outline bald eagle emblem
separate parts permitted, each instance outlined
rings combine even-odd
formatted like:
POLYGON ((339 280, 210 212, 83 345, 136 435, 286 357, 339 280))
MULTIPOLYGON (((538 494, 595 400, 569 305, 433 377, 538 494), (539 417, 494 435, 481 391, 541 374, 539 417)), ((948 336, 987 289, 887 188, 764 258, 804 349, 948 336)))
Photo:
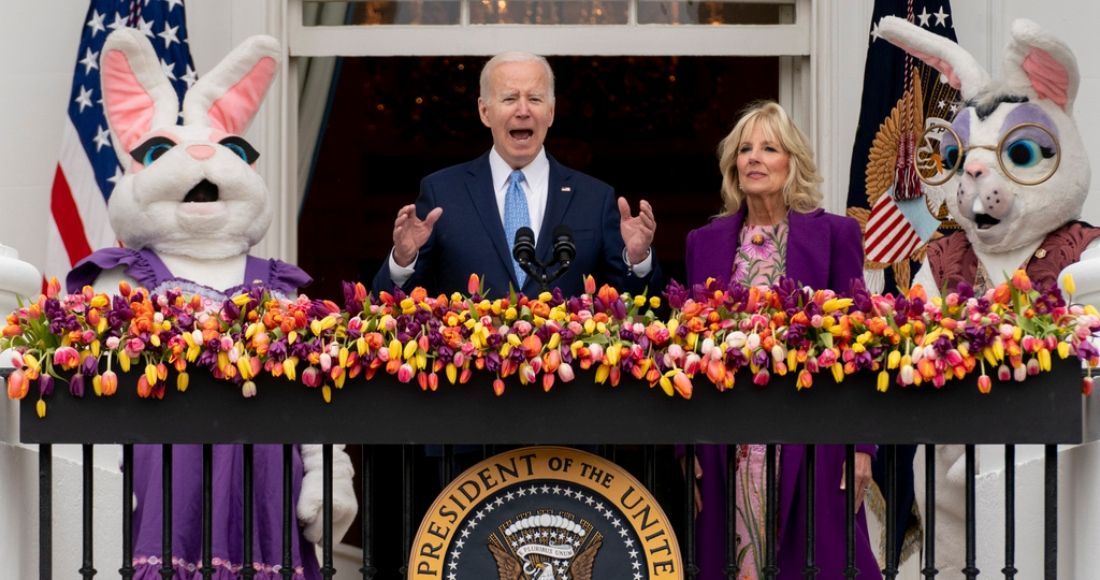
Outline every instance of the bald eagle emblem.
POLYGON ((575 523, 573 515, 563 512, 555 513, 551 510, 540 510, 541 513, 523 514, 514 521, 509 520, 498 527, 499 534, 493 532, 488 539, 488 548, 495 560, 500 580, 591 580, 594 560, 603 540, 602 534, 593 531, 593 525, 585 520, 575 523))

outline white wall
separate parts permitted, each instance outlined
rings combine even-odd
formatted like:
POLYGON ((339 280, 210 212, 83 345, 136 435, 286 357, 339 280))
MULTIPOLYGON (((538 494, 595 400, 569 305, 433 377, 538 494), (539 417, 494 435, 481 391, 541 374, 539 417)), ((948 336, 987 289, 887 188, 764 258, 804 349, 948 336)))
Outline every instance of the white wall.
MULTIPOLYGON (((0 13, 0 85, 0 208, 3 219, 0 242, 19 251, 21 258, 43 269, 50 189, 60 147, 60 137, 86 4, 75 0, 37 0, 33 2, 4 1, 0 13)), ((1018 0, 955 0, 952 8, 959 42, 996 76, 1009 23, 1016 17, 1030 17, 1062 37, 1077 54, 1082 77, 1076 112, 1093 166, 1100 172, 1100 39, 1094 24, 1100 20, 1100 3, 1069 0, 1028 1, 1018 0)), ((842 208, 853 136, 858 117, 866 43, 872 0, 831 0, 834 35, 830 49, 836 53, 831 79, 819 80, 819 90, 828 91, 833 105, 816 124, 824 134, 819 143, 835 148, 822 170, 831 186, 829 208, 842 208)), ((19 578, 37 577, 37 452, 18 443, 13 403, 0 402, 0 523, 0 546, 8 547, 5 568, 19 578)), ((1091 444, 1062 452, 1059 568, 1063 577, 1090 578, 1089 570, 1100 569, 1100 555, 1093 548, 1100 540, 1100 530, 1089 524, 1100 515, 1100 449, 1091 444)), ((260 0, 187 0, 188 30, 197 71, 207 71, 234 46, 250 34, 266 32, 279 36, 277 3, 260 0)), ((79 448, 55 448, 55 574, 67 578, 80 567, 79 554, 71 546, 79 546, 79 448)), ((1017 561, 1023 577, 1036 577, 1041 569, 1041 484, 1042 463, 1032 461, 1035 451, 1020 452, 1017 561)), ((97 451, 97 517, 96 562, 101 574, 114 575, 120 552, 117 542, 119 485, 114 451, 97 451)), ((998 450, 983 454, 984 473, 979 488, 983 500, 995 503, 981 509, 981 567, 988 575, 1000 570, 1002 526, 998 523, 1001 473, 996 466, 998 450)), ((270 146, 280 133, 276 114, 259 117, 249 136, 270 146)), ((1100 180, 1095 180, 1083 218, 1100 225, 1100 180)), ((264 170, 272 189, 280 178, 276 167, 264 170)), ((286 251, 271 243, 269 254, 286 251)), ((270 97, 265 108, 277 106, 270 97)))

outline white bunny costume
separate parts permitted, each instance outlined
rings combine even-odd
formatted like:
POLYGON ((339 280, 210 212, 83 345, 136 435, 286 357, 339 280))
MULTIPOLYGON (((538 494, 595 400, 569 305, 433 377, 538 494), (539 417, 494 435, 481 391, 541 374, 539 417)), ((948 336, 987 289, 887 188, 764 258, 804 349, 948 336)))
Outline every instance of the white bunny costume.
MULTIPOLYGON (((100 250, 76 266, 66 279, 70 292, 78 292, 86 284, 108 292, 117 290, 119 280, 160 294, 176 288, 220 301, 242 289, 260 285, 282 295, 291 295, 312 279, 295 265, 248 256, 248 250, 264 236, 273 217, 273 203, 254 163, 260 154, 240 136, 256 114, 277 71, 280 47, 272 37, 250 37, 190 89, 183 100, 182 125, 177 125, 180 110, 176 93, 161 68, 151 43, 137 30, 121 27, 106 40, 101 57, 103 100, 114 148, 126 171, 115 187, 107 207, 111 225, 125 247, 100 250)), ((213 533, 215 580, 239 579, 241 567, 255 567, 258 579, 281 580, 282 540, 283 452, 279 445, 254 445, 252 562, 243 562, 243 491, 240 477, 244 451, 240 445, 214 446, 213 533)), ((202 524, 201 445, 173 445, 172 565, 178 579, 200 579, 202 524)), ((139 445, 134 448, 134 562, 137 579, 155 579, 162 564, 161 446, 139 445)), ((293 449, 292 503, 300 525, 292 540, 294 578, 320 579, 319 565, 312 544, 321 540, 322 447, 304 444, 293 449)), ((333 515, 334 541, 342 537, 357 512, 350 460, 341 445, 334 448, 333 515)))
MULTIPOLYGON (((1090 166, 1072 113, 1080 78, 1076 61, 1069 47, 1031 21, 1016 20, 1004 56, 1003 79, 991 79, 972 56, 955 43, 894 17, 885 17, 878 23, 882 37, 936 68, 966 99, 934 155, 952 175, 942 186, 951 215, 964 231, 930 243, 927 257, 914 281, 923 285, 930 296, 938 296, 942 287, 953 292, 960 281, 972 285, 978 297, 1011 277, 1015 270, 1024 268, 1032 282, 1046 288, 1062 283, 1065 272, 1073 273, 1078 290, 1073 301, 1096 304, 1100 298, 1100 229, 1078 221, 1090 182, 1090 166)), ((963 446, 936 447, 936 565, 942 577, 959 577, 965 565, 965 458, 963 446)), ((916 499, 924 503, 924 450, 920 450, 914 465, 916 499)))

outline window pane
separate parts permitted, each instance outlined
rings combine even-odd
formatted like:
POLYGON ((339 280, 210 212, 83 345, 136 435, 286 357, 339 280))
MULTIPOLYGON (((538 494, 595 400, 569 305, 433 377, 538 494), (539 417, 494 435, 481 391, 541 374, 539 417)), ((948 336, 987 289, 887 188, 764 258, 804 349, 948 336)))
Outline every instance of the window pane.
POLYGON ((461 0, 379 0, 381 1, 337 2, 303 2, 303 26, 360 25, 454 25, 460 24, 460 14, 461 0), (347 20, 315 17, 318 8, 330 9, 347 6, 347 20))
POLYGON ((794 23, 795 3, 701 2, 691 0, 638 0, 638 24, 732 25, 769 25, 794 23))
POLYGON ((523 0, 470 0, 470 24, 523 24, 546 25, 564 24, 575 25, 623 25, 628 23, 629 7, 629 0, 575 0, 553 1, 523 0))

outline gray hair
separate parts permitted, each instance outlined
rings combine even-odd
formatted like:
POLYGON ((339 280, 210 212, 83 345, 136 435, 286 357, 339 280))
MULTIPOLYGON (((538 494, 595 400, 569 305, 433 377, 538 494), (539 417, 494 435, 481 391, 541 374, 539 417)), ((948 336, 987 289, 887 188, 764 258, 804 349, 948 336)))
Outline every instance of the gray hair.
POLYGON ((498 65, 504 63, 537 62, 544 67, 548 80, 548 97, 551 104, 555 102, 555 81, 552 69, 546 58, 530 53, 518 51, 509 51, 494 56, 485 64, 480 76, 480 98, 487 102, 490 95, 490 78, 492 70, 498 65))

